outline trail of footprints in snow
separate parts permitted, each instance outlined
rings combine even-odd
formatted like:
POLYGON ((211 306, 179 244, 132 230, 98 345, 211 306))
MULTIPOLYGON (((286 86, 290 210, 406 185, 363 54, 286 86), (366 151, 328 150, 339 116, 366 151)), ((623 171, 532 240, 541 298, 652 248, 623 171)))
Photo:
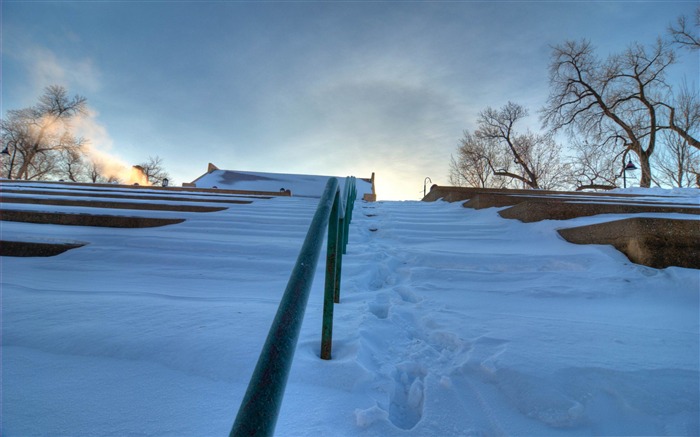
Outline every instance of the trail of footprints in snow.
MULTIPOLYGON (((402 304, 416 304, 419 300, 410 289, 402 284, 411 278, 407 271, 399 271, 396 258, 382 261, 378 267, 376 274, 369 286, 378 291, 375 300, 369 304, 369 310, 377 319, 388 323, 391 331, 399 331, 388 338, 404 339, 410 343, 417 335, 420 328, 408 309, 390 318, 390 311, 395 310, 398 302, 402 304), (398 277, 399 285, 395 285, 398 277)), ((389 404, 381 406, 388 412, 388 418, 396 427, 407 430, 412 428, 419 422, 423 415, 424 401, 423 397, 425 372, 424 368, 417 362, 404 355, 410 353, 410 347, 403 352, 398 354, 403 360, 392 364, 390 370, 383 366, 390 382, 387 386, 387 391, 389 395, 389 404)), ((396 349, 390 344, 383 344, 371 349, 382 350, 396 349)), ((384 341, 369 337, 365 337, 366 342, 384 341)))
MULTIPOLYGON (((387 417, 395 427, 406 430, 414 428, 424 415, 424 382, 428 373, 426 369, 444 368, 442 375, 434 375, 446 385, 452 385, 448 376, 456 372, 473 371, 488 375, 496 371, 494 359, 506 349, 505 341, 483 337, 468 341, 462 340, 457 334, 431 326, 430 317, 426 316, 428 310, 421 304, 422 298, 414 293, 411 287, 411 272, 401 256, 390 255, 386 248, 370 242, 372 252, 386 257, 377 263, 368 284, 371 289, 377 291, 374 301, 368 303, 369 312, 377 319, 367 321, 368 328, 363 338, 368 350, 384 355, 363 364, 380 369, 378 373, 385 375, 386 380, 378 384, 388 396, 388 402, 378 401, 379 408, 385 411, 387 417), (378 328, 389 335, 375 335, 378 328)), ((470 385, 466 394, 459 396, 466 410, 481 409, 482 426, 496 434, 503 433, 479 391, 470 385)), ((371 224, 368 229, 374 233, 380 228, 377 224, 371 224)), ((364 412, 376 415, 376 406, 364 412)), ((378 214, 365 215, 374 218, 378 214)), ((358 417, 358 423, 365 422, 358 417)))

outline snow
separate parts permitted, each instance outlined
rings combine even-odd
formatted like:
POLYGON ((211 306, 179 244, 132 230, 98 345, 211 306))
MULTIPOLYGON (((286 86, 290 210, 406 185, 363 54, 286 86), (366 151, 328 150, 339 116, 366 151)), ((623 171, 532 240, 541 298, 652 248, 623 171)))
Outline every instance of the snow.
MULTIPOLYGON (((602 216, 525 224, 498 216, 498 208, 475 210, 443 202, 357 202, 344 261, 341 303, 335 306, 333 360, 319 360, 324 267, 319 264, 276 431, 279 436, 650 435, 700 435, 700 270, 680 268, 654 269, 634 264, 610 246, 568 244, 554 231, 559 228, 601 222, 602 216)), ((280 197, 209 213, 121 210, 108 213, 187 218, 184 223, 159 228, 115 229, 0 222, 3 240, 19 235, 90 243, 51 258, 1 258, 2 314, 2 435, 115 435, 180 436, 226 435, 231 427, 271 321, 318 201, 303 197, 280 197)), ((85 212, 87 208, 34 205, 35 209, 85 212)), ((25 209, 28 205, 4 204, 3 208, 25 209)), ((698 202, 692 193, 679 203, 698 202)))
MULTIPOLYGON (((306 175, 292 174, 272 173, 218 170, 214 170, 193 181, 198 188, 213 188, 233 190, 277 192, 283 190, 291 190, 293 196, 314 197, 321 198, 328 180, 331 176, 306 175)), ((372 194, 372 184, 357 177, 356 181, 357 197, 362 200, 364 194, 372 194)), ((340 187, 344 190, 345 178, 338 178, 340 187)))
POLYGON ((641 196, 671 196, 677 198, 686 198, 686 200, 690 200, 697 204, 700 202, 700 188, 668 188, 656 187, 648 188, 633 187, 629 188, 620 188, 608 191, 608 193, 623 194, 631 194, 641 196))

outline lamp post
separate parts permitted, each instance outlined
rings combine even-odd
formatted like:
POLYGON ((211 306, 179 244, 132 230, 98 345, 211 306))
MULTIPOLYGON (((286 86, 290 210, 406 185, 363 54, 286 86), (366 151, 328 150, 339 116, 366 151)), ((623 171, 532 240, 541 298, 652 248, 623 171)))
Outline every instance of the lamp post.
POLYGON ((628 171, 632 171, 637 170, 637 167, 632 163, 631 159, 629 159, 627 164, 625 166, 623 160, 623 188, 626 188, 626 172, 628 171))
MULTIPOLYGON (((16 145, 13 145, 13 152, 11 157, 9 169, 7 177, 8 179, 12 179, 12 172, 16 153, 17 149, 16 145)), ((8 149, 9 147, 9 142, 0 153, 1 154, 5 156, 9 156, 10 154, 8 149)))
POLYGON ((424 198, 426 195, 426 188, 428 180, 432 185, 432 180, 428 177, 427 176, 424 180, 424 198))

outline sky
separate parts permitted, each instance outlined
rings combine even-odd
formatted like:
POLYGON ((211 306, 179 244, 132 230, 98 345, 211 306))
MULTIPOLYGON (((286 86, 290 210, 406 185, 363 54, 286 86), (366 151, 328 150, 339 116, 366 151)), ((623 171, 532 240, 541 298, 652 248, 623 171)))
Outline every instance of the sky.
MULTIPOLYGON (((374 171, 379 200, 421 199, 424 185, 448 185, 449 162, 465 129, 473 130, 478 113, 488 107, 498 108, 511 101, 527 106, 531 115, 522 126, 539 129, 538 112, 548 95, 548 67, 552 46, 568 40, 590 39, 601 56, 624 50, 633 41, 651 45, 679 15, 692 16, 698 1, 439 1, 433 2, 411 1, 23 1, 1 0, 2 60, 1 113, 34 105, 46 86, 56 84, 87 98, 92 114, 82 128, 93 149, 133 165, 159 155, 175 184, 191 181, 206 172, 208 163, 231 170, 369 177, 374 171)), ((696 84, 700 75, 699 55, 682 52, 673 77, 696 84)))

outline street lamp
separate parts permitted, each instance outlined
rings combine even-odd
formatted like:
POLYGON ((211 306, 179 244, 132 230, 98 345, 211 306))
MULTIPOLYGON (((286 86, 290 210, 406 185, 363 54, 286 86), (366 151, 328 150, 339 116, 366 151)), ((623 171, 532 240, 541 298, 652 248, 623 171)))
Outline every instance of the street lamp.
MULTIPOLYGON (((626 188, 626 172, 628 171, 632 171, 637 170, 637 167, 632 163, 631 159, 629 159, 627 164, 623 166, 623 188, 626 188)), ((624 160, 623 163, 624 165, 624 160)))
MULTIPOLYGON (((8 179, 12 179, 12 172, 16 153, 17 149, 16 145, 14 145, 13 150, 13 152, 11 157, 9 169, 7 177, 8 179)), ((7 156, 11 155, 10 154, 8 149, 9 147, 9 142, 0 153, 1 154, 7 156)))
POLYGON ((432 180, 428 177, 427 176, 424 180, 424 198, 426 195, 426 188, 428 180, 432 185, 432 180))

